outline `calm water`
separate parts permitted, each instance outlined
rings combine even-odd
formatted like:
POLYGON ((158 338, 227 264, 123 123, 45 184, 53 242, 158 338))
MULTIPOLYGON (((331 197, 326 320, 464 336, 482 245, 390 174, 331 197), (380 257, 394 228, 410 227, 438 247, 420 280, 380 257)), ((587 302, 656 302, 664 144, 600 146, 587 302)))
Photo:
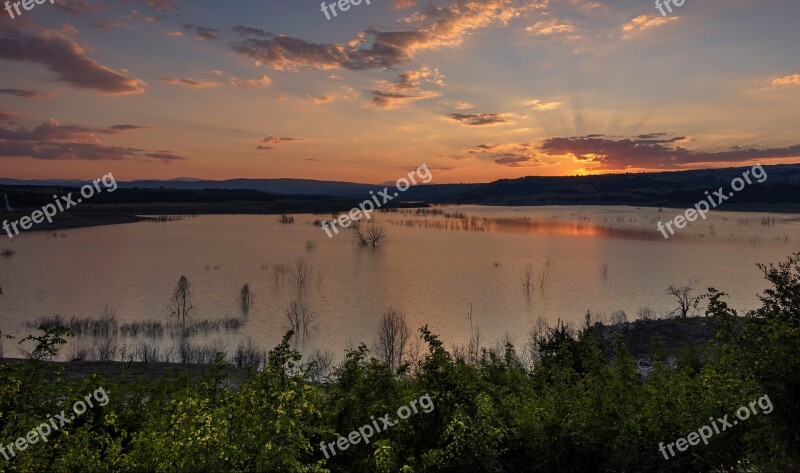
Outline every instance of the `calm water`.
MULTIPOLYGON (((415 215, 413 211, 384 213, 375 218, 388 228, 390 243, 375 250, 355 246, 349 233, 328 238, 322 230, 310 224, 317 216, 296 215, 296 224, 280 225, 275 216, 204 216, 166 223, 145 222, 65 231, 62 238, 43 233, 28 234, 0 244, 17 252, 11 257, 0 257, 0 330, 19 336, 32 332, 23 323, 42 315, 97 316, 106 305, 114 310, 120 323, 148 319, 168 321, 170 296, 181 274, 192 284, 195 319, 242 317, 237 294, 244 283, 250 283, 256 299, 239 333, 218 333, 196 341, 219 339, 232 349, 247 336, 266 349, 275 346, 289 325, 284 312, 292 301, 300 300, 318 314, 311 336, 302 346, 302 350, 330 349, 339 361, 345 348, 363 341, 371 345, 381 314, 390 307, 405 312, 412 330, 426 324, 448 343, 466 343, 470 334, 468 311, 489 346, 506 334, 521 343, 538 317, 581 323, 587 310, 609 314, 621 308, 634 320, 638 309, 646 306, 663 315, 676 307, 665 291, 669 284, 684 284, 693 276, 699 279, 698 289, 712 286, 730 293, 729 302, 739 311, 757 307, 756 294, 767 286, 754 263, 779 261, 800 248, 800 215, 774 215, 774 225, 762 225, 762 213, 718 213, 666 241, 655 231, 655 221, 671 219, 681 211, 619 207, 459 207, 441 208, 457 218, 434 215, 415 215), (293 265, 297 257, 304 257, 314 271, 305 289, 272 278, 275 264, 293 265), (543 292, 535 282, 530 293, 523 288, 522 277, 529 263, 538 274, 549 260, 549 285, 543 292), (318 248, 307 251, 305 242, 315 239, 318 248), (600 273, 602 264, 608 264, 607 279, 600 273)), ((14 356, 16 342, 6 341, 6 356, 14 356)))

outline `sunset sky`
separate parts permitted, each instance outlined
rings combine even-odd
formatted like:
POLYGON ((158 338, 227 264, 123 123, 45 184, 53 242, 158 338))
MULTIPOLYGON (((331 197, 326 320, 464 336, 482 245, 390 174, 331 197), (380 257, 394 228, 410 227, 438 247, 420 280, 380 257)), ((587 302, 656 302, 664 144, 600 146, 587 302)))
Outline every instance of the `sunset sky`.
POLYGON ((584 0, 460 1, 370 0, 326 20, 318 0, 107 0, 58 0, 33 7, 15 19, 0 10, 0 177, 93 179, 111 171, 118 180, 188 177, 211 179, 287 177, 376 183, 396 179, 425 162, 433 172, 434 183, 481 182, 531 175, 562 175, 800 162, 800 28, 800 3, 796 0, 690 0, 663 18, 651 0, 588 1, 584 0))

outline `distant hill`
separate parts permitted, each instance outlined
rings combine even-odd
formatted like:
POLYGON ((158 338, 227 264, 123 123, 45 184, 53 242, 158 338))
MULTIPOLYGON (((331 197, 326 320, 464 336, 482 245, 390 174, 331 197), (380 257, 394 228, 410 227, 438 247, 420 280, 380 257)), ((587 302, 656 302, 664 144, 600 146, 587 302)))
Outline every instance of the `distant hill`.
MULTIPOLYGON (((704 198, 706 191, 712 192, 722 187, 729 193, 731 181, 751 167, 670 172, 550 177, 526 177, 515 179, 505 179, 483 184, 436 184, 413 186, 391 202, 420 202, 452 204, 523 205, 624 205, 680 207, 695 203, 704 198)), ((393 188, 393 182, 379 185, 348 182, 282 178, 278 179, 234 179, 217 181, 181 178, 169 180, 141 180, 117 183, 122 190, 159 190, 155 193, 118 195, 115 199, 134 201, 175 201, 238 200, 269 201, 281 196, 306 199, 324 198, 363 200, 370 198, 370 191, 377 192, 385 187, 393 188), (210 190, 229 191, 226 195, 215 193, 210 190)), ((800 210, 800 164, 764 166, 768 179, 762 184, 752 183, 725 202, 727 209, 756 209, 768 207, 772 210, 800 210)), ((78 180, 24 180, 0 178, 0 186, 37 186, 80 187, 87 182, 78 180)))
MULTIPOLYGON (((201 190, 210 189, 233 190, 254 190, 269 194, 342 197, 352 197, 368 199, 370 191, 376 192, 386 186, 392 187, 393 184, 378 185, 347 182, 283 178, 275 179, 250 179, 242 178, 218 181, 189 178, 179 178, 167 180, 141 180, 118 182, 119 187, 125 189, 139 188, 144 189, 201 190)), ((481 184, 444 184, 415 186, 400 195, 399 200, 423 201, 450 197, 478 187, 481 184)), ((5 178, 0 178, 0 185, 17 186, 46 186, 79 187, 87 183, 80 180, 24 180, 5 178)))
MULTIPOLYGON (((680 206, 695 203, 704 198, 706 191, 713 192, 722 186, 728 194, 731 189, 731 181, 751 167, 672 172, 552 177, 528 177, 500 180, 480 186, 449 198, 437 199, 442 203, 509 205, 579 205, 583 204, 604 205, 680 206)), ((753 207, 762 204, 780 207, 783 203, 788 208, 796 208, 800 201, 800 164, 763 166, 768 177, 763 184, 757 184, 755 179, 751 177, 752 183, 725 202, 727 208, 738 206, 753 207)))

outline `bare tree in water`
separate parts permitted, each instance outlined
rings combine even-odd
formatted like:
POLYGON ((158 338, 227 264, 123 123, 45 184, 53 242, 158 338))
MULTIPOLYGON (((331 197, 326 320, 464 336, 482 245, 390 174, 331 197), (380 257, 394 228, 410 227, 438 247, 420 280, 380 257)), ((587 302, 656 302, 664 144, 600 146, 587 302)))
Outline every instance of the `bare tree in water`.
POLYGON ((185 330, 186 324, 185 326, 186 318, 193 307, 190 300, 191 294, 190 284, 185 276, 182 275, 174 291, 171 303, 169 307, 171 314, 181 320, 183 329, 185 330))
POLYGON ((680 306, 672 312, 671 315, 678 315, 682 318, 686 318, 691 310, 693 315, 700 301, 704 296, 701 295, 692 297, 691 294, 694 290, 693 284, 698 281, 693 277, 689 279, 688 285, 682 286, 678 286, 670 285, 667 290, 667 294, 673 295, 677 300, 680 306))
POLYGON ((384 314, 376 335, 375 350, 379 358, 394 371, 402 364, 406 345, 410 337, 410 331, 405 319, 404 313, 390 309, 384 314))

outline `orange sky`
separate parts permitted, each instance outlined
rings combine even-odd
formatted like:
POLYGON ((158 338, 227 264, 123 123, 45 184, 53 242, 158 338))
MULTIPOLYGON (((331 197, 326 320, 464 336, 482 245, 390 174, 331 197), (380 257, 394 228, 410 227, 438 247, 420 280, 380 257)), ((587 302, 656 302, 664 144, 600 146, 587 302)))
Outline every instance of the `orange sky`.
POLYGON ((421 3, 410 1, 362 3, 328 21, 315 2, 249 2, 234 6, 212 1, 136 0, 91 3, 65 0, 54 5, 46 3, 13 19, 5 15, 0 26, 0 177, 91 179, 111 171, 120 180, 187 177, 211 179, 287 177, 382 183, 426 162, 438 183, 480 182, 531 175, 565 175, 800 162, 800 141, 795 133, 800 119, 800 62, 796 53, 799 4, 792 0, 688 2, 665 18, 647 1, 480 0, 421 3))

